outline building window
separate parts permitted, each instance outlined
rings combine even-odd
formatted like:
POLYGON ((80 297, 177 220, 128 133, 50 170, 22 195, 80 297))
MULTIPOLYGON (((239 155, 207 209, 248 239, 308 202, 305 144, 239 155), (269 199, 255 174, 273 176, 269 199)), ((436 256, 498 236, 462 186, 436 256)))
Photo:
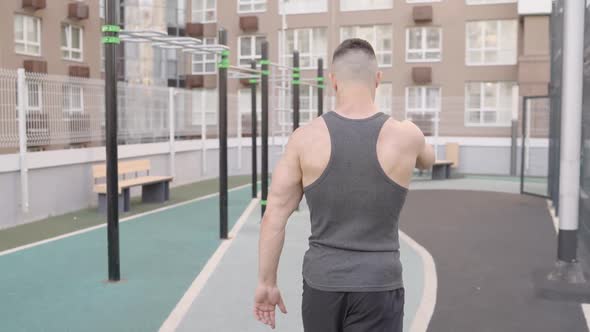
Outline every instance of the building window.
POLYGON ((515 3, 518 1, 516 0, 466 0, 466 4, 469 5, 476 5, 495 4, 515 3))
POLYGON ((167 0, 166 9, 166 13, 167 27, 177 27, 184 28, 185 24, 185 0, 167 0))
POLYGON ((35 82, 27 81, 25 85, 26 91, 26 97, 24 98, 25 102, 25 108, 26 112, 42 112, 42 88, 41 83, 35 82))
MULTIPOLYGON (((243 129, 245 123, 248 124, 248 128, 252 128, 250 127, 251 123, 251 90, 248 88, 243 88, 238 90, 238 105, 240 120, 243 129)), ((261 121, 261 98, 260 89, 257 89, 256 102, 257 125, 260 125, 261 121)), ((251 133, 251 130, 249 129, 246 131, 251 133)))
POLYGON ((494 20, 492 21, 476 21, 466 23, 466 46, 466 65, 511 65, 516 64, 517 52, 517 20, 494 20))
POLYGON ((68 60, 81 61, 83 53, 82 51, 83 47, 83 29, 69 24, 62 24, 61 29, 61 44, 62 58, 68 60))
MULTIPOLYGON (((216 56, 212 52, 207 54, 192 54, 192 74, 216 74, 216 56)), ((202 40, 204 45, 211 45, 216 44, 216 38, 208 37, 210 38, 203 38, 202 40)))
POLYGON ((105 18, 105 0, 99 0, 99 17, 103 19, 105 18))
POLYGON ((83 104, 84 106, 83 99, 83 87, 79 86, 67 84, 63 86, 63 111, 70 113, 80 113, 84 111, 83 104))
POLYGON ((414 86, 406 88, 406 118, 415 123, 422 131, 425 135, 430 136, 435 135, 437 126, 438 116, 441 106, 441 91, 440 87, 426 86, 414 86))
POLYGON ((343 11, 374 10, 387 9, 393 8, 393 0, 361 0, 363 1, 355 0, 340 0, 340 10, 343 11))
POLYGON ((216 17, 216 0, 192 0, 192 22, 197 23, 208 23, 215 22, 217 18, 216 17))
POLYGON ((41 55, 41 23, 39 18, 17 14, 14 18, 14 30, 15 52, 20 54, 33 55, 37 56, 41 55))
POLYGON ((262 43, 266 38, 263 36, 239 36, 238 39, 238 48, 239 52, 238 57, 238 62, 240 66, 250 66, 251 60, 257 60, 261 59, 261 47, 262 43))
MULTIPOLYGON (((298 50, 300 57, 300 68, 305 69, 313 69, 317 67, 317 59, 320 58, 326 59, 327 53, 327 28, 305 28, 303 29, 286 30, 286 47, 284 57, 288 65, 292 65, 292 55, 294 50, 298 50)), ((324 61, 325 64, 328 61, 324 61)))
POLYGON ((218 95, 216 89, 194 89, 192 92, 192 124, 196 126, 205 125, 217 125, 217 116, 218 110, 217 106, 218 102, 218 95))
POLYGON ((238 0, 238 13, 262 12, 266 11, 266 0, 238 0))
POLYGON ((469 126, 510 126, 512 117, 513 89, 515 82, 470 82, 465 84, 465 111, 465 124, 469 126))
POLYGON ((392 25, 376 25, 374 26, 350 26, 341 28, 341 41, 351 38, 360 38, 369 41, 372 45, 376 54, 379 66, 392 66, 392 25))
POLYGON ((317 114, 318 105, 317 102, 318 95, 317 94, 317 90, 315 87, 304 85, 300 85, 300 124, 306 124, 312 121, 317 114))
POLYGON ((442 29, 435 27, 414 27, 406 29, 406 62, 432 62, 441 60, 442 36, 442 29))
POLYGON ((392 99, 392 83, 383 82, 376 88, 375 103, 377 107, 378 107, 380 111, 387 114, 391 114, 393 110, 392 109, 393 102, 392 99))
POLYGON ((328 8, 327 4, 327 0, 290 0, 286 1, 284 0, 279 2, 279 14, 295 14, 314 13, 327 12, 328 8))

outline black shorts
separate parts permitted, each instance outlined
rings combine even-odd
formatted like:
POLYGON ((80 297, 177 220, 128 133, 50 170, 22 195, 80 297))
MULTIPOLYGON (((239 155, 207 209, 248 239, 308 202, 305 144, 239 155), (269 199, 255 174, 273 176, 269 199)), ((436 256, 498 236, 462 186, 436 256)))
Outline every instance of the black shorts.
POLYGON ((392 291, 368 292, 331 292, 314 289, 304 282, 303 289, 302 311, 304 332, 402 332, 403 327, 404 289, 400 288, 392 291))

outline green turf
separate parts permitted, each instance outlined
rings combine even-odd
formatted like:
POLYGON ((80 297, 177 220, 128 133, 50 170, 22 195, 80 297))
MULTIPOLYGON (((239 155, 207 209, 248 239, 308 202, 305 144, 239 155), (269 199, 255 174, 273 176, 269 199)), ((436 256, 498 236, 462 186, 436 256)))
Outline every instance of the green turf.
MULTIPOLYGON (((73 212, 6 229, 0 231, 0 251, 11 249, 20 246, 50 238, 82 229, 105 223, 106 223, 106 216, 98 213, 95 207, 73 212)), ((131 208, 129 212, 121 214, 119 218, 123 218, 163 207, 169 205, 190 200, 199 197, 218 192, 218 179, 212 179, 186 185, 171 188, 170 199, 168 202, 161 204, 142 204, 139 197, 133 198, 131 202, 131 208)), ((229 178, 228 183, 230 188, 250 183, 250 176, 236 176, 229 178)))
MULTIPOLYGON (((156 331, 163 322, 219 245, 218 196, 208 198, 135 218, 120 224, 121 270, 123 282, 112 284, 106 283, 107 265, 106 231, 105 227, 5 255, 0 256, 0 331, 126 331, 156 331)), ((230 229, 250 201, 251 191, 249 186, 229 192, 229 213, 230 229)))

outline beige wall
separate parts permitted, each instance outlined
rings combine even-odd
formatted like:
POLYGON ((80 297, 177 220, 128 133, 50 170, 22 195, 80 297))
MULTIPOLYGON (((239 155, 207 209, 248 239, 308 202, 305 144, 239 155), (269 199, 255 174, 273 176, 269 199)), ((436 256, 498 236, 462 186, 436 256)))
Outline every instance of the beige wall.
POLYGON ((0 46, 0 68, 7 68, 11 69, 22 68, 24 59, 35 59, 47 61, 48 74, 68 75, 68 66, 73 65, 82 65, 90 67, 90 77, 95 78, 100 78, 100 40, 101 34, 100 30, 99 5, 98 0, 88 0, 84 1, 89 5, 89 18, 84 20, 76 21, 67 18, 67 5, 72 0, 47 0, 45 9, 35 11, 28 9, 22 9, 22 0, 1 0, 0 5, 0 46), (39 57, 23 55, 15 53, 14 34, 14 17, 17 13, 41 18, 41 53, 39 57), (81 62, 64 60, 61 54, 61 22, 69 23, 84 28, 83 45, 83 58, 81 62))

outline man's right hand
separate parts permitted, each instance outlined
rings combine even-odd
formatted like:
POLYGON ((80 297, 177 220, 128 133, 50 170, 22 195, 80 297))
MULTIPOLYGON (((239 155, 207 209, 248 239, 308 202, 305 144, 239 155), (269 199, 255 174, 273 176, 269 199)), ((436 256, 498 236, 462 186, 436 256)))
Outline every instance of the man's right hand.
POLYGON ((259 284, 255 292, 254 307, 254 315, 257 320, 269 326, 273 329, 275 328, 275 307, 278 306, 281 311, 286 315, 287 311, 283 301, 279 290, 277 286, 272 286, 259 284))

